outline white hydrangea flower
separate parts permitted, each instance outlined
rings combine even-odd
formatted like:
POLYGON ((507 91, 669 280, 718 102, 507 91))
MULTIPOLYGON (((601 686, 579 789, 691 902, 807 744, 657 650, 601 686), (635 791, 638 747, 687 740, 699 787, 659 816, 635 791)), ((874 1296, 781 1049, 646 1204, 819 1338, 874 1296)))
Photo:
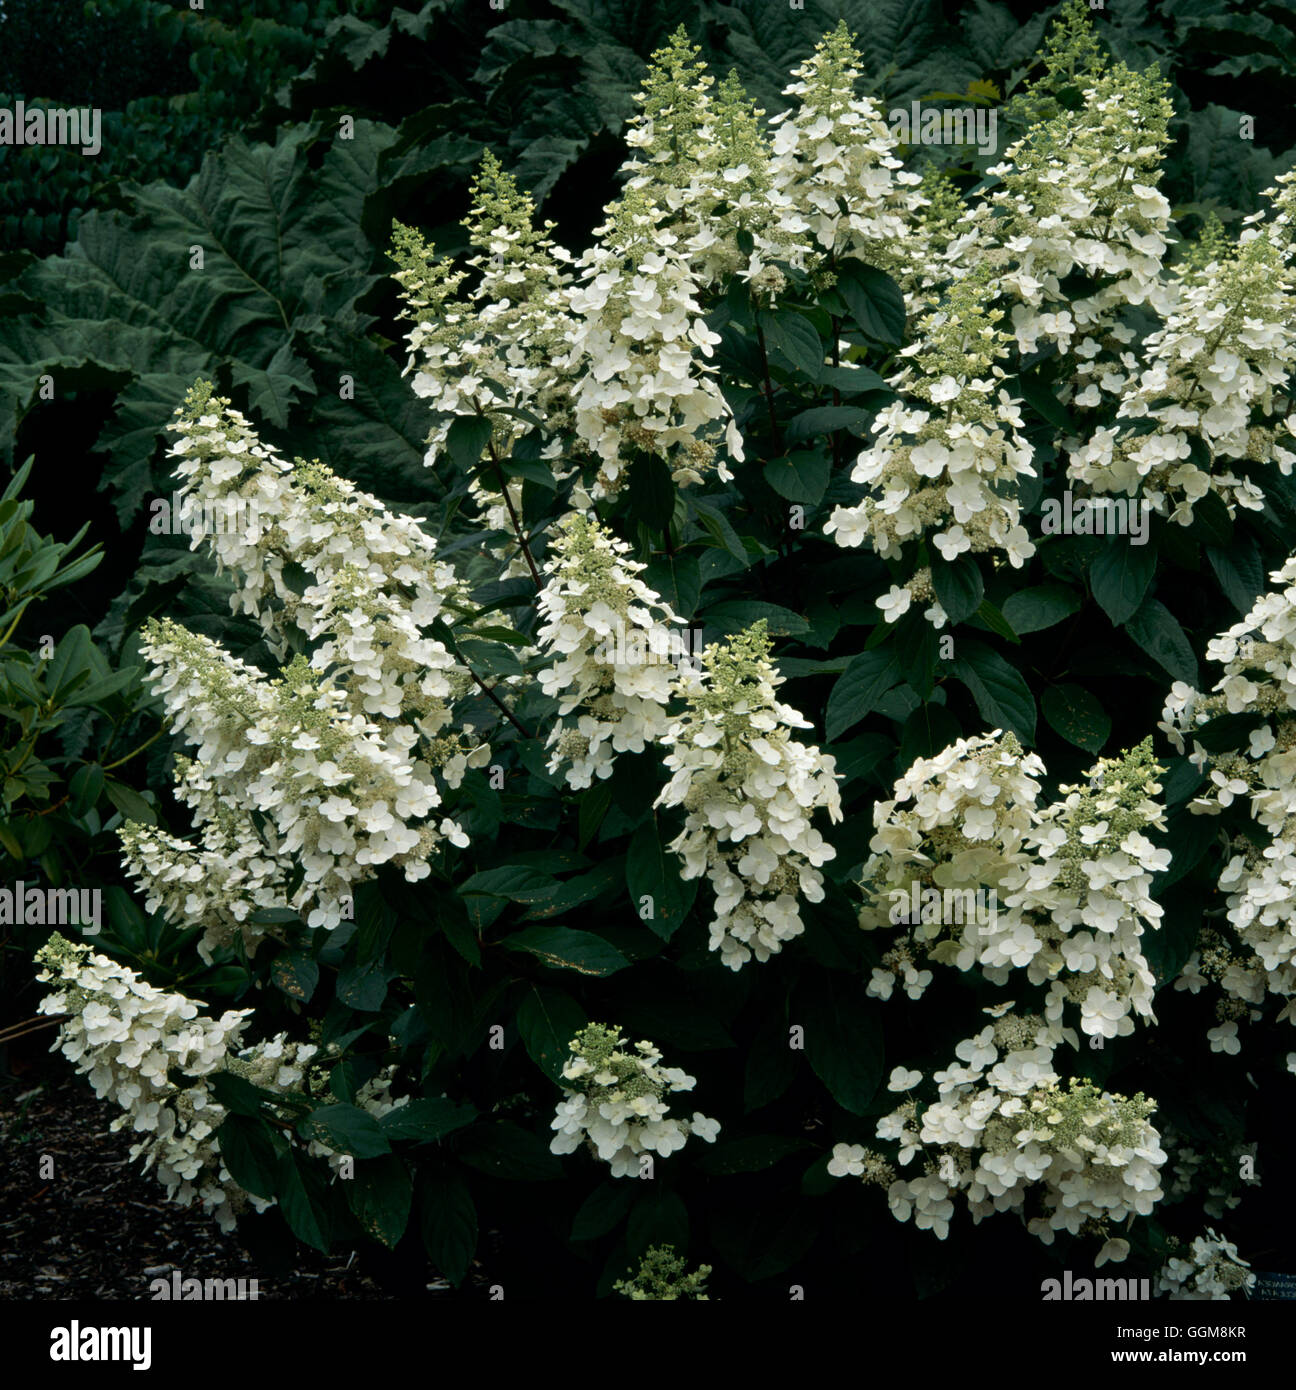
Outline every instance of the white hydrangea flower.
POLYGON ((313 643, 310 668, 322 672, 332 669, 346 707, 380 723, 388 737, 409 749, 420 736, 433 740, 450 722, 451 704, 472 686, 471 676, 442 642, 425 631, 452 606, 465 606, 467 597, 452 568, 436 559, 436 543, 413 518, 399 515, 318 463, 288 463, 260 442, 244 417, 202 382, 190 392, 171 429, 181 436, 171 451, 182 496, 205 508, 243 506, 248 523, 193 538, 211 549, 219 571, 228 571, 236 584, 231 609, 256 617, 276 658, 287 658, 290 631, 297 630, 313 643))
POLYGON ((250 920, 256 910, 290 904, 313 926, 336 927, 357 884, 392 862, 413 882, 429 874, 428 857, 440 843, 467 844, 462 828, 444 812, 438 776, 451 790, 490 757, 490 745, 473 740, 471 724, 449 733, 454 704, 475 688, 474 674, 427 629, 465 602, 464 589, 421 528, 318 464, 290 465, 261 444, 243 417, 201 382, 189 394, 172 429, 181 436, 172 451, 183 497, 213 514, 231 510, 243 523, 200 536, 236 583, 231 606, 258 618, 271 651, 281 660, 304 639, 312 654, 294 656, 276 681, 173 622, 149 622, 142 648, 175 729, 197 750, 193 759, 177 759, 177 797, 191 809, 200 840, 195 846, 159 830, 128 824, 120 831, 128 869, 169 919, 203 925, 200 954, 239 938, 250 952, 264 933, 250 920))
POLYGON ((1176 1256, 1167 1261, 1157 1277, 1156 1292, 1165 1294, 1173 1301, 1226 1301, 1241 1291, 1244 1296, 1254 1287, 1256 1276, 1251 1272, 1249 1263, 1241 1258, 1234 1244, 1209 1227, 1204 1235, 1195 1237, 1185 1256, 1176 1256))
MULTIPOLYGON (((928 537, 947 561, 967 552, 1001 551, 1017 569, 1035 552, 1023 524, 1017 494, 1022 479, 1036 476, 1018 405, 1004 386, 1005 369, 996 362, 1008 340, 995 326, 1003 311, 989 307, 998 290, 984 268, 954 283, 941 307, 921 320, 916 341, 899 355, 907 361, 889 380, 901 399, 879 411, 872 425, 873 440, 852 469, 852 480, 867 487, 866 497, 853 507, 836 506, 823 530, 842 546, 855 547, 867 538, 882 558, 900 558, 904 545, 928 537)), ((913 602, 934 599, 929 569, 921 569, 903 586, 896 585, 877 603, 889 623, 899 620, 913 602)), ((938 602, 925 615, 938 629, 947 619, 938 602)))
POLYGON ((1169 240, 1170 205, 1157 188, 1172 110, 1167 83, 1155 69, 1141 73, 1094 56, 1087 71, 1076 75, 1082 102, 1034 125, 989 172, 1002 178, 1002 186, 973 218, 1001 291, 1013 299, 1012 325, 1018 348, 1024 355, 1052 345, 1069 354, 1077 338, 1108 347, 1102 356, 1088 349, 1074 355, 1078 387, 1113 392, 1108 376, 1123 369, 1113 354, 1122 341, 1118 313, 1128 305, 1148 305, 1163 312, 1172 298, 1160 276, 1169 240), (1078 296, 1065 293, 1061 282, 1075 275, 1087 276, 1097 287, 1078 296))
POLYGON ((922 176, 906 170, 896 152, 897 141, 875 100, 858 94, 862 59, 843 20, 818 42, 810 59, 793 70, 794 81, 783 90, 796 104, 771 119, 771 171, 775 190, 782 200, 777 226, 784 233, 805 241, 808 253, 838 257, 855 256, 893 275, 906 293, 911 311, 916 306, 915 291, 926 279, 931 248, 924 233, 922 176))
MULTIPOLYGON (((550 438, 570 422, 568 351, 572 322, 566 295, 571 276, 563 269, 572 256, 552 241, 553 222, 536 227, 534 202, 488 150, 471 188, 473 203, 464 221, 473 253, 463 271, 453 271, 414 230, 395 223, 397 273, 411 326, 406 338, 415 394, 428 401, 439 417, 430 434, 426 465, 435 466, 447 451, 449 432, 457 419, 487 419, 491 425, 480 452, 497 463, 511 454, 515 443, 539 420, 550 438), (470 270, 477 273, 473 291, 460 296, 470 270)), ((469 489, 496 529, 509 530, 505 516, 493 512, 493 495, 476 479, 469 489)), ((546 444, 545 455, 555 458, 562 446, 546 444)))
POLYGON ((124 1111, 109 1126, 114 1131, 128 1127, 140 1137, 131 1147, 130 1159, 145 1158, 144 1170, 153 1168, 170 1201, 185 1207, 198 1200, 224 1231, 234 1227, 237 1215, 249 1205, 260 1212, 274 1203, 245 1192, 233 1180, 220 1158, 219 1129, 228 1112, 213 1097, 205 1078, 226 1069, 274 1090, 298 1087, 304 1066, 318 1050, 312 1045, 286 1044, 283 1036, 249 1048, 239 1046, 253 1009, 229 1010, 216 1020, 200 1013, 201 1002, 154 988, 125 966, 56 935, 35 956, 42 969, 36 978, 53 986, 38 1008, 42 1014, 64 1014, 54 1046, 88 1076, 97 1096, 113 1100, 124 1111), (192 1084, 181 1086, 169 1079, 172 1071, 182 1071, 192 1084))
POLYGON ((655 804, 686 808, 685 828, 670 847, 683 859, 682 878, 708 877, 716 896, 710 945, 734 971, 753 957, 763 962, 804 929, 799 910, 800 897, 816 903, 825 896, 818 867, 836 855, 810 820, 816 807, 826 807, 832 822, 842 818, 834 758, 791 738, 788 730, 811 727, 798 712, 779 702, 774 694, 781 679, 768 659, 770 645, 763 620, 727 643, 708 647, 703 656, 704 674, 682 678, 679 686, 689 709, 660 740, 670 750, 664 762, 673 775, 655 804))
POLYGON ((612 774, 614 753, 640 750, 663 739, 672 723, 666 709, 676 677, 672 656, 681 622, 661 597, 637 576, 646 566, 629 558, 631 547, 601 526, 594 516, 576 513, 564 519, 545 567, 548 580, 538 599, 543 621, 537 636, 542 653, 552 661, 539 675, 542 690, 559 699, 559 717, 548 737, 550 772, 563 768, 569 785, 578 790, 612 774))
POLYGON ((1196 950, 1184 966, 1175 987, 1195 994, 1212 984, 1218 986, 1217 1026, 1207 1031, 1212 1050, 1235 1055, 1240 1051, 1239 1022, 1262 1016, 1257 1007, 1269 996, 1283 1002, 1279 1018, 1296 1019, 1296 556, 1270 576, 1272 588, 1257 598, 1249 614, 1207 645, 1207 658, 1224 666, 1224 674, 1206 695, 1179 681, 1170 688, 1160 726, 1180 753, 1199 748, 1192 734, 1203 725, 1225 714, 1252 713, 1264 721, 1245 736, 1245 746, 1200 753, 1200 765, 1209 767, 1208 784, 1189 805, 1195 814, 1219 814, 1235 802, 1244 803, 1255 834, 1238 837, 1218 880, 1226 896, 1225 925, 1205 924, 1196 950))
MULTIPOLYGON (((1148 1121, 1154 1105, 1139 1095, 1129 1100, 1073 1078, 1065 1087, 1051 1063, 1062 1038, 1060 1026, 1039 1018, 1008 1013, 992 1024, 993 1045, 985 1049, 981 1036, 958 1047, 963 1056, 971 1043, 979 1064, 935 1073, 936 1094, 921 1104, 912 1098, 877 1122, 878 1139, 898 1145, 898 1163, 904 1168, 920 1157, 928 1164, 924 1175, 891 1182, 887 1198, 894 1216, 945 1239, 959 1194, 976 1222, 997 1211, 1016 1211, 1025 1218, 1028 1197, 1047 1214, 1029 1220, 1028 1228, 1048 1244, 1057 1231, 1105 1230, 1132 1215, 1148 1215, 1161 1196, 1160 1167, 1167 1160, 1157 1132, 1148 1121)), ((835 1176, 862 1175, 864 1151, 837 1145, 828 1171, 835 1176)), ((1123 1258, 1129 1247, 1121 1240, 1107 1238, 1097 1261, 1123 1258)))
POLYGON ((931 759, 919 759, 896 784, 894 799, 876 804, 860 924, 868 929, 906 927, 882 958, 883 971, 904 980, 911 997, 918 997, 932 975, 915 964, 924 959, 966 971, 978 968, 990 982, 1003 985, 1012 969, 1024 969, 1031 984, 1049 986, 1044 1010, 1049 1021, 1061 1020, 1068 1004, 1078 1006, 1081 1032, 1110 1038, 1132 1033, 1134 1016, 1151 1020, 1155 979, 1140 946, 1142 931, 1159 924, 1162 909, 1150 896, 1152 878, 1170 864, 1169 851, 1158 850, 1142 831, 1165 826, 1149 739, 1120 759, 1102 761, 1091 770, 1088 786, 1062 788, 1063 799, 1041 809, 1036 802, 1044 767, 1037 755, 1024 754, 1013 735, 996 730, 990 736, 959 740, 931 759))
POLYGON ((194 759, 177 759, 177 795, 205 830, 200 850, 148 828, 128 824, 120 831, 127 867, 172 920, 197 919, 207 927, 208 945, 239 931, 252 944, 248 912, 279 886, 279 900, 305 913, 308 926, 334 927, 342 920, 354 888, 388 861, 402 868, 410 882, 426 877, 430 852, 446 835, 437 811, 441 799, 429 765, 413 758, 370 719, 346 709, 346 691, 321 678, 298 656, 273 683, 208 640, 167 621, 150 621, 142 649, 175 728, 197 748, 194 759), (286 884, 293 864, 303 869, 302 882, 290 896, 286 884), (223 883, 237 889, 232 902, 219 897, 223 883), (250 853, 239 849, 239 837, 255 849, 250 853))
POLYGON ((595 1023, 587 1025, 571 1042, 571 1054, 561 1074, 572 1085, 565 1088, 551 1127, 556 1132, 549 1147, 556 1154, 572 1153, 583 1143, 602 1161, 608 1163, 613 1177, 640 1176, 642 1153, 655 1153, 663 1158, 683 1147, 692 1134, 711 1144, 720 1130, 719 1122, 695 1111, 690 1121, 671 1116, 667 1095, 692 1089, 697 1080, 679 1069, 660 1067, 661 1055, 650 1041, 639 1041, 631 1049, 617 1027, 595 1023))
POLYGON ((1244 473, 1257 466, 1274 466, 1289 475, 1296 445, 1275 389, 1287 381, 1296 362, 1296 302, 1278 248, 1258 238, 1231 248, 1209 246, 1204 266, 1190 262, 1176 283, 1175 301, 1163 324, 1142 343, 1143 365, 1124 380, 1116 423, 1069 447, 1068 476, 1100 493, 1142 493, 1161 514, 1182 525, 1191 525, 1196 504, 1209 493, 1221 498, 1232 517, 1238 507, 1258 512, 1264 508, 1264 491, 1244 473))
POLYGON ((699 296, 702 286, 678 235, 667 227, 667 213, 642 188, 628 190, 608 210, 608 220, 595 231, 601 239, 579 259, 581 278, 568 295, 573 316, 571 359, 581 367, 571 393, 575 433, 600 461, 598 476, 588 495, 594 499, 615 495, 625 484, 634 451, 654 453, 667 462, 678 485, 699 482, 707 471, 726 481, 732 477, 725 456, 741 462, 744 450, 736 424, 707 360, 721 338, 707 326, 699 296))
POLYGON ((729 275, 738 275, 758 290, 781 290, 785 277, 770 261, 773 255, 794 256, 794 242, 772 224, 791 201, 773 188, 769 148, 759 119, 764 113, 754 109, 732 71, 712 94, 714 80, 698 57, 701 47, 690 44, 682 25, 653 56, 625 135, 632 152, 621 168, 625 189, 643 193, 668 214, 664 227, 677 237, 681 251, 702 286, 709 286, 729 275), (749 253, 737 245, 740 232, 753 238, 749 253))

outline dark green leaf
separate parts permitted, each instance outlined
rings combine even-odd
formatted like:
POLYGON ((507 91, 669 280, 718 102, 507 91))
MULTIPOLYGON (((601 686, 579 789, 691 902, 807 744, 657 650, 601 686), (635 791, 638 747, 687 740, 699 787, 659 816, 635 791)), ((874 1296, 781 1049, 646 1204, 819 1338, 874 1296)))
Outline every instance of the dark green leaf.
POLYGON ((1155 571, 1156 550, 1148 545, 1135 545, 1122 538, 1113 538, 1099 550, 1090 570, 1090 580, 1094 597, 1115 625, 1122 625, 1136 612, 1143 600, 1155 571))
POLYGON ((477 1113, 471 1105, 458 1103, 443 1097, 411 1100, 384 1114, 378 1121, 382 1132, 389 1140, 411 1140, 417 1143, 425 1143, 438 1140, 472 1122, 477 1113))
POLYGON ((299 1001, 309 1002, 319 981, 319 965, 307 951, 295 950, 280 953, 273 962, 271 968, 271 979, 280 990, 299 1001))
POLYGON ((1016 645, 1020 645, 1020 638, 1008 622, 1003 613, 988 600, 983 600, 978 607, 976 615, 978 621, 995 633, 1016 645))
POLYGON ((469 472, 475 470, 487 449, 492 435, 491 423, 486 416, 459 416, 454 419, 449 428, 446 438, 446 448, 452 462, 460 471, 469 472))
POLYGON ((1265 589, 1265 574, 1264 565, 1255 542, 1248 537, 1239 537, 1226 549, 1207 547, 1206 555, 1226 596, 1242 615, 1249 612, 1256 598, 1265 589))
POLYGON ((374 1116, 356 1106, 343 1103, 324 1105, 310 1115, 310 1125, 315 1137, 337 1152, 348 1154, 358 1159, 373 1157, 390 1153, 390 1143, 374 1116))
POLYGON ((109 799, 125 820, 151 825, 156 825, 156 815, 149 803, 134 789, 113 779, 106 779, 104 789, 109 799))
POLYGON ((393 1249, 403 1234, 408 1223, 412 1199, 412 1185, 410 1173, 405 1161, 394 1154, 357 1163, 353 1177, 343 1184, 350 1207, 366 1235, 393 1249))
POLYGON ((1022 372, 1018 380, 1022 397, 1046 422, 1058 429, 1073 433, 1077 433, 1077 427, 1068 410, 1057 398, 1051 386, 1034 371, 1022 372))
POLYGON ((532 954, 553 968, 574 970, 582 974, 594 976, 607 976, 627 966, 629 962, 621 952, 595 933, 559 926, 533 926, 505 938, 499 943, 503 948, 532 954))
POLYGON ((770 460, 764 465, 764 476, 771 488, 789 501, 816 507, 822 499, 831 477, 831 459, 824 451, 811 450, 794 452, 782 458, 770 460))
POLYGON ((667 463, 655 454, 640 454, 631 466, 627 491, 631 516, 658 533, 664 531, 671 521, 676 504, 676 489, 667 463))
POLYGON ((262 1096, 254 1084, 232 1072, 222 1070, 212 1074, 208 1084, 214 1098, 231 1113, 255 1118, 261 1114, 262 1096))
POLYGON ((635 1196, 635 1185, 627 1180, 611 1180, 603 1183, 592 1191, 579 1208, 574 1219, 570 1237, 572 1241, 596 1240, 611 1232, 627 1216, 635 1196))
POLYGON ((952 628, 977 611, 984 594, 984 585, 980 570, 974 558, 965 554, 950 562, 934 558, 931 567, 933 584, 936 597, 947 616, 952 628))
POLYGON ((697 895, 698 883, 696 879, 685 881, 681 878, 679 857, 667 849, 654 816, 641 824, 631 841, 626 863, 626 883, 633 911, 652 931, 664 940, 669 940, 682 923, 697 895))
POLYGON ((236 1183, 250 1193, 265 1199, 273 1198, 276 1194, 277 1157, 268 1126, 264 1120, 240 1114, 229 1114, 220 1125, 216 1140, 221 1159, 236 1183))
POLYGON ((1079 609, 1081 601, 1075 591, 1063 585, 1050 583, 1019 591, 1009 596, 1002 606, 1003 616, 1016 634, 1023 635, 1051 627, 1079 609))
POLYGON ((69 784, 72 814, 77 817, 84 816, 97 802, 105 781, 103 769, 97 763, 88 763, 81 767, 73 775, 69 784))
POLYGON ((874 418, 875 412, 856 406, 817 406, 801 412, 790 420, 785 431, 785 437, 788 443, 798 443, 841 430, 845 430, 862 435, 868 428, 874 418))
POLYGON ((687 1250, 689 1238, 689 1221, 687 1209, 677 1193, 664 1189, 659 1183, 641 1182, 637 1185, 641 1188, 627 1224, 626 1237, 627 1247, 632 1255, 641 1255, 654 1245, 668 1245, 679 1251, 687 1250))
POLYGON ((701 617, 706 626, 717 629, 726 636, 737 634, 762 619, 766 621, 769 634, 773 636, 794 636, 807 632, 809 625, 804 617, 778 605, 755 600, 727 599, 704 610, 701 617))
POLYGON ((1054 730, 1067 740, 1091 753, 1099 753, 1111 732, 1111 721, 1100 702, 1091 694, 1078 685, 1068 683, 1047 688, 1041 698, 1041 707, 1047 721, 1054 730))
POLYGON ((457 1150, 462 1161, 494 1177, 519 1181, 543 1181, 562 1177, 562 1168, 556 1156, 552 1154, 546 1141, 508 1121, 499 1121, 475 1127, 462 1135, 457 1150))
POLYGON ((833 742, 876 708, 879 697, 899 683, 902 674, 891 651, 867 651, 855 657, 834 686, 827 704, 825 731, 829 742, 833 742))
POLYGON ((464 1179, 456 1174, 425 1174, 419 1178, 418 1191, 421 1231, 425 1250, 433 1266, 456 1287, 463 1282, 477 1245, 477 1214, 469 1189, 464 1179))
POLYGON ((1155 660, 1173 679, 1183 681, 1196 688, 1198 681, 1198 671, 1196 659, 1188 639, 1179 623, 1164 605, 1154 598, 1148 598, 1126 624, 1126 630, 1138 646, 1155 660))
POLYGON ((300 1159, 296 1152, 290 1149, 280 1155, 276 1177, 276 1188, 280 1207, 289 1226, 298 1239, 315 1249, 327 1253, 329 1246, 326 1221, 323 1214, 322 1187, 318 1173, 312 1168, 306 1168, 308 1160, 300 1159))
POLYGON ((824 358, 824 346, 817 331, 805 316, 790 310, 761 311, 760 319, 768 347, 782 354, 792 366, 814 380, 823 364, 824 358))
POLYGON ((812 1068, 840 1106, 854 1114, 866 1114, 883 1076, 882 1033, 876 1008, 871 1007, 861 983, 822 971, 805 979, 793 999, 792 1020, 804 1026, 805 1051, 812 1068))
POLYGON ((952 664, 953 673, 967 685, 973 696, 979 711, 990 727, 1010 730, 1027 746, 1034 745, 1036 714, 1034 697, 1021 674, 993 649, 979 642, 961 639, 957 648, 959 655, 952 664))
POLYGON ((791 1154, 805 1150, 809 1145, 807 1141, 784 1135, 761 1135, 727 1141, 721 1140, 698 1156, 697 1165, 702 1172, 717 1176, 760 1171, 770 1168, 791 1154))
POLYGON ((518 1009, 517 1024, 525 1048, 536 1065, 555 1083, 562 1084, 561 1072, 570 1055, 570 1044, 575 1035, 589 1021, 585 1012, 570 995, 549 987, 530 985, 518 1009))
POLYGON ((898 286, 884 272, 855 259, 843 259, 836 264, 837 278, 835 289, 848 308, 853 321, 868 337, 891 346, 899 346, 904 340, 906 321, 904 298, 898 286))

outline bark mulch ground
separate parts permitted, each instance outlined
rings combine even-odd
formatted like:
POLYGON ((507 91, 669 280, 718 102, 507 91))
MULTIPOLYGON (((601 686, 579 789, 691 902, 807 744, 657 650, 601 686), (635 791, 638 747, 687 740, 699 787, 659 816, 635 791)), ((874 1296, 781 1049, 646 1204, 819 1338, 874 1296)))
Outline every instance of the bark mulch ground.
MULTIPOLYGON (((197 1206, 184 1210, 167 1202, 156 1179, 127 1157, 133 1140, 128 1130, 111 1133, 108 1125, 120 1111, 112 1103, 98 1100, 85 1080, 59 1059, 52 1059, 15 1077, 0 1078, 0 1299, 148 1300, 150 1281, 178 1269, 184 1279, 257 1279, 259 1299, 383 1300, 391 1297, 345 1253, 328 1257, 303 1247, 291 1274, 266 1276, 239 1242, 237 1231, 227 1235, 197 1206), (42 1155, 53 1157, 54 1177, 40 1179, 42 1155)), ((424 1296, 435 1297, 449 1287, 434 1279, 424 1296)))

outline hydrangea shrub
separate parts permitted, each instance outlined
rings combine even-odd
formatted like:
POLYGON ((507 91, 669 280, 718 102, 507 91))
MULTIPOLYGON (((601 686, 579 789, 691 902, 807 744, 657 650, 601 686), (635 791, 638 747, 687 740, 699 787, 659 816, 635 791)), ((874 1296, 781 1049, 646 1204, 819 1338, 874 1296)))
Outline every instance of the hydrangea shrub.
POLYGON ((656 54, 628 129, 620 189, 584 250, 567 250, 493 156, 475 178, 460 263, 398 224, 393 242, 412 392, 428 406, 427 464, 444 486, 438 504, 398 513, 319 462, 283 460, 230 401, 200 382, 177 412, 173 458, 181 494, 248 508, 245 527, 198 538, 265 639, 261 666, 168 619, 149 623, 143 649, 175 739, 175 827, 125 826, 123 858, 147 905, 243 982, 223 1019, 65 941, 41 952, 63 1049, 122 1110, 175 1201, 200 1201, 254 1239, 404 1244, 460 1284, 487 1229, 503 1233, 490 1275, 525 1298, 554 1286, 640 1298, 723 1296, 812 1274, 894 1292, 885 1262, 900 1251, 921 1295, 995 1262, 1029 1281, 1060 1267, 1127 1262, 1174 1296, 1227 1297, 1253 1279, 1227 1228, 1271 1143, 1263 1111, 1238 1083, 1240 1048, 1265 1095, 1292 1084, 1296 858, 1291 806, 1296 507, 1290 405, 1296 312, 1290 174, 1241 228, 1176 214, 1158 188, 1172 106, 1165 81, 1107 58, 1072 0, 1031 83, 1002 108, 1012 139, 984 176, 933 171, 860 86, 861 59, 844 24, 823 37, 790 76, 791 109, 768 122, 733 76, 710 74, 681 30, 656 54))

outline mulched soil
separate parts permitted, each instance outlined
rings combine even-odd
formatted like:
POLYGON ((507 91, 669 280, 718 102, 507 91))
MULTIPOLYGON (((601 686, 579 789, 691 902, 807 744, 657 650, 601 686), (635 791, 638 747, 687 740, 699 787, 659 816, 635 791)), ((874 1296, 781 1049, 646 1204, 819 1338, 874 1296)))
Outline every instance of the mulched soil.
MULTIPOLYGON (((226 1234, 197 1206, 185 1210, 167 1202, 157 1180, 129 1159, 131 1131, 109 1132, 109 1124, 120 1111, 110 1102, 97 1100, 85 1079, 59 1058, 52 1058, 19 1076, 0 1079, 0 1299, 150 1300, 149 1282, 178 1268, 183 1278, 258 1279, 258 1299, 384 1300, 391 1297, 346 1254, 325 1256, 303 1247, 292 1274, 267 1278, 240 1244, 237 1232, 226 1234), (39 1177, 41 1155, 53 1157, 55 1177, 42 1181, 39 1177)), ((442 1280, 427 1284, 427 1298, 449 1292, 442 1280)))

